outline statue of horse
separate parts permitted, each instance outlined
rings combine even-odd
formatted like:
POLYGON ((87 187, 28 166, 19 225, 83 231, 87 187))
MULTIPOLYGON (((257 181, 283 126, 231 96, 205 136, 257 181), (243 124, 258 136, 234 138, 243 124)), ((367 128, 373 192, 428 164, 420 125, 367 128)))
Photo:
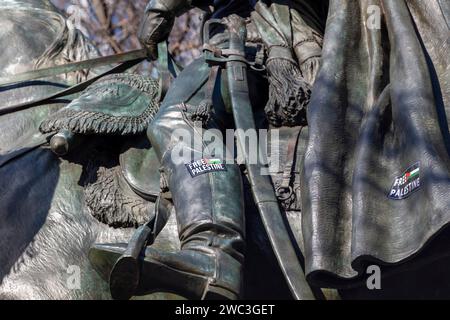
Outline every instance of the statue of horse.
MULTIPOLYGON (((111 299, 108 285, 92 267, 88 258, 89 250, 94 243, 127 243, 137 227, 154 218, 156 196, 138 188, 133 179, 133 170, 150 185, 159 179, 157 162, 139 162, 141 155, 152 149, 143 133, 124 137, 84 134, 79 148, 59 157, 49 147, 50 134, 43 134, 39 129, 43 122, 66 106, 74 96, 67 97, 24 110, 2 114, 1 110, 10 106, 40 99, 87 79, 100 70, 87 70, 35 81, 28 81, 0 87, 0 265, 0 299, 111 299)), ((0 0, 0 40, 3 50, 0 60, 0 77, 8 76, 34 69, 91 58, 98 54, 93 45, 47 0, 0 0)), ((352 288, 344 287, 340 292, 342 298, 448 297, 449 277, 444 266, 448 265, 448 251, 444 248, 449 232, 440 235, 441 241, 431 245, 429 249, 440 254, 432 259, 413 258, 414 263, 402 263, 385 266, 381 290, 368 290, 364 279, 352 288)), ((244 270, 244 298, 282 299, 291 297, 272 250, 251 194, 249 185, 244 178, 245 190, 247 252, 244 270)), ((284 141, 290 136, 298 136, 295 168, 291 168, 296 175, 291 192, 278 195, 290 228, 293 245, 307 253, 303 241, 317 238, 302 235, 299 173, 302 171, 304 151, 312 146, 307 134, 335 112, 326 112, 319 117, 310 117, 316 112, 327 109, 316 107, 324 105, 320 99, 313 99, 309 107, 309 128, 294 133, 289 129, 280 132, 280 139, 284 141)), ((180 247, 173 213, 152 245, 162 250, 175 251, 180 247)), ((313 86, 313 97, 330 92, 327 77, 333 77, 337 72, 322 67, 318 83, 313 86)), ((333 41, 341 40, 330 35, 325 42, 331 43, 324 59, 329 67, 337 68, 333 41)), ((336 258, 345 253, 339 246, 340 241, 322 241, 321 244, 337 247, 336 258)), ((336 287, 325 268, 323 286, 336 287)), ((144 298, 179 298, 165 293, 155 293, 144 298)), ((327 232, 332 236, 352 238, 350 232, 327 232)), ((345 260, 330 259, 333 266, 344 264, 345 260)), ((288 157, 281 148, 281 164, 288 157)), ((339 14, 351 15, 353 10, 344 11, 339 9, 339 14)), ((263 112, 255 115, 256 122, 265 116, 263 112)), ((447 64, 438 64, 438 75, 445 74, 440 68, 447 64)), ((249 78, 250 86, 268 85, 254 82, 249 78)), ((429 45, 429 38, 424 37, 425 45, 429 45)), ((335 0, 333 10, 340 8, 335 0)), ((267 99, 261 91, 259 99, 267 99)), ((343 22, 342 26, 356 32, 343 22)), ((436 54, 439 59, 449 55, 436 54)), ((329 227, 318 223, 314 227, 329 227)), ((277 187, 277 173, 273 183, 277 187)), ((315 290, 318 297, 322 297, 319 290, 315 290)), ((310 157, 317 152, 305 153, 310 157)), ((404 12, 404 7, 394 9, 404 12)), ((264 101, 254 102, 264 106, 264 101)), ((329 147, 322 149, 329 154, 329 147)), ((155 161, 150 157, 143 160, 155 161)))
MULTIPOLYGON (((41 121, 67 103, 67 101, 56 102, 9 114, 0 117, 1 136, 0 141, 0 185, 2 204, 0 210, 0 297, 4 299, 100 299, 109 297, 108 286, 90 266, 87 256, 90 246, 96 242, 126 242, 134 230, 132 222, 122 228, 115 228, 99 221, 93 217, 84 201, 86 188, 97 171, 108 170, 117 166, 114 147, 100 145, 98 140, 87 141, 77 153, 65 158, 59 158, 45 146, 46 138, 38 129, 41 121), (80 287, 70 285, 70 275, 79 276, 80 287)), ((47 1, 8 1, 0 1, 0 42, 4 48, 0 61, 1 77, 42 67, 90 58, 97 54, 95 48, 47 1)), ((88 73, 78 73, 37 81, 30 81, 0 88, 1 107, 33 100, 50 94, 86 78, 88 73)), ((176 231, 169 224, 167 237, 161 235, 163 246, 176 249, 178 238, 171 235, 176 231)), ((139 204, 145 209, 137 219, 144 220, 153 207, 153 203, 143 200, 139 204)))

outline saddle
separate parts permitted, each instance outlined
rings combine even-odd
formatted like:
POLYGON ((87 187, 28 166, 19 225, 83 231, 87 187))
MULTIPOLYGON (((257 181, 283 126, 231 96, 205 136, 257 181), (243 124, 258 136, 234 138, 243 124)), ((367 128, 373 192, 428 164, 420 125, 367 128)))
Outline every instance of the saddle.
POLYGON ((52 115, 40 125, 40 132, 46 133, 63 130, 67 130, 73 133, 86 134, 119 135, 127 135, 143 133, 158 110, 161 93, 160 86, 158 81, 135 74, 113 74, 100 79, 86 89, 79 98, 75 99, 68 105, 52 115))
POLYGON ((146 136, 141 136, 134 140, 130 140, 125 143, 124 147, 119 159, 122 175, 132 190, 145 199, 150 201, 155 202, 160 192, 160 163, 155 151, 152 147, 146 136))
POLYGON ((100 79, 85 90, 81 95, 66 106, 50 116, 42 122, 39 129, 44 134, 59 132, 68 132, 72 135, 128 136, 123 145, 119 158, 121 175, 135 193, 147 200, 155 203, 160 191, 160 184, 159 161, 145 133, 150 122, 159 109, 159 102, 161 98, 161 83, 156 80, 135 74, 113 74, 100 79))

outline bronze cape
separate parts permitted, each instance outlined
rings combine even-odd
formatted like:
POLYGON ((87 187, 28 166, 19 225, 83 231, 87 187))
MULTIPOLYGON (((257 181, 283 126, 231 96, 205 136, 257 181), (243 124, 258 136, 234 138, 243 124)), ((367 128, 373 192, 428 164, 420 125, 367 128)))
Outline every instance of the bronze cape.
MULTIPOLYGON (((351 279, 366 272, 365 265, 374 261, 383 265, 403 262, 421 252, 417 257, 388 270, 397 271, 421 260, 426 261, 437 252, 424 249, 427 242, 450 222, 450 175, 448 118, 450 110, 450 70, 449 32, 450 8, 447 1, 388 0, 361 1, 331 0, 329 8, 322 54, 322 66, 314 86, 308 110, 309 140, 304 159, 302 192, 303 206, 302 220, 304 236, 306 271, 309 280, 317 285, 340 287, 355 284, 351 279), (394 180, 416 163, 420 163, 420 188, 403 199, 388 199, 394 180), (381 15, 381 29, 368 29, 371 5, 379 6, 381 15)), ((438 254, 445 255, 448 249, 441 249, 438 254)))

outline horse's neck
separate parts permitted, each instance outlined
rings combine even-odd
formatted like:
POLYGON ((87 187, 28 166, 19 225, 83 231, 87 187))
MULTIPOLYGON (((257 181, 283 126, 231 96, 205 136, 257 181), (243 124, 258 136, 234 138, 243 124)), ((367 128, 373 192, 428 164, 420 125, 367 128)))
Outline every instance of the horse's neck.
POLYGON ((58 10, 51 2, 50 0, 0 0, 0 8, 8 7, 17 8, 24 8, 41 9, 54 12, 57 12, 58 10))
MULTIPOLYGON (((98 55, 98 50, 75 28, 71 22, 66 20, 64 16, 57 11, 49 1, 0 0, 0 44, 2 51, 0 58, 0 76, 14 74, 37 68, 48 67, 52 65, 87 59, 98 55)), ((70 73, 66 81, 75 83, 86 79, 87 74, 82 72, 70 73)))
MULTIPOLYGON (((5 1, 0 0, 0 44, 2 51, 0 58, 0 76, 15 74, 36 68, 65 63, 67 57, 75 59, 86 59, 91 51, 87 42, 80 35, 74 36, 77 31, 67 27, 65 19, 55 12, 33 7, 39 6, 39 1, 15 1, 11 0, 5 1), (5 8, 6 4, 16 5, 20 2, 34 5, 29 11, 26 7, 17 8, 11 7, 5 8)), ((20 112, 0 116, 0 154, 14 149, 26 143, 31 139, 39 135, 38 127, 40 122, 51 112, 55 112, 55 105, 50 106, 40 106, 20 112)), ((15 86, 6 86, 0 87, 0 108, 26 102, 47 96, 55 91, 63 89, 62 85, 76 82, 80 80, 77 74, 67 79, 62 76, 50 80, 30 82, 15 86)), ((44 6, 47 1, 42 1, 44 6)))
MULTIPOLYGON (((0 45, 2 52, 0 59, 0 76, 12 75, 33 69, 37 61, 55 41, 64 26, 64 21, 58 21, 58 15, 44 10, 33 11, 9 7, 0 10, 0 45)), ((43 106, 28 110, 0 116, 0 154, 11 151, 25 144, 33 136, 38 134, 37 122, 48 113, 48 107, 43 106)), ((44 97, 61 88, 48 82, 29 82, 18 85, 0 86, 0 109, 44 97)))

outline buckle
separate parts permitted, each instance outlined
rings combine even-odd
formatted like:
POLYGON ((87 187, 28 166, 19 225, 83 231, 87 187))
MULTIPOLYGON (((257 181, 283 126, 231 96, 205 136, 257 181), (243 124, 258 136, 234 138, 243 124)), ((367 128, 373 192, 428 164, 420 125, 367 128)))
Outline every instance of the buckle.
POLYGON ((205 60, 210 66, 218 65, 223 66, 230 61, 238 61, 246 63, 252 69, 256 71, 265 71, 264 60, 264 48, 261 46, 257 51, 254 62, 249 61, 246 57, 244 48, 241 50, 226 48, 220 48, 217 46, 210 44, 210 31, 212 25, 218 25, 222 26, 226 29, 228 29, 228 25, 224 23, 222 19, 211 19, 206 22, 204 26, 203 33, 203 47, 202 49, 205 60))
MULTIPOLYGON (((226 29, 230 29, 228 25, 224 23, 222 19, 210 19, 205 23, 203 31, 203 52, 206 62, 211 65, 224 65, 230 61, 240 61, 250 65, 252 64, 246 58, 244 48, 240 49, 232 49, 228 48, 224 49, 218 47, 210 44, 210 31, 212 25, 220 25, 226 29)), ((229 41, 233 41, 230 38, 229 41)))

